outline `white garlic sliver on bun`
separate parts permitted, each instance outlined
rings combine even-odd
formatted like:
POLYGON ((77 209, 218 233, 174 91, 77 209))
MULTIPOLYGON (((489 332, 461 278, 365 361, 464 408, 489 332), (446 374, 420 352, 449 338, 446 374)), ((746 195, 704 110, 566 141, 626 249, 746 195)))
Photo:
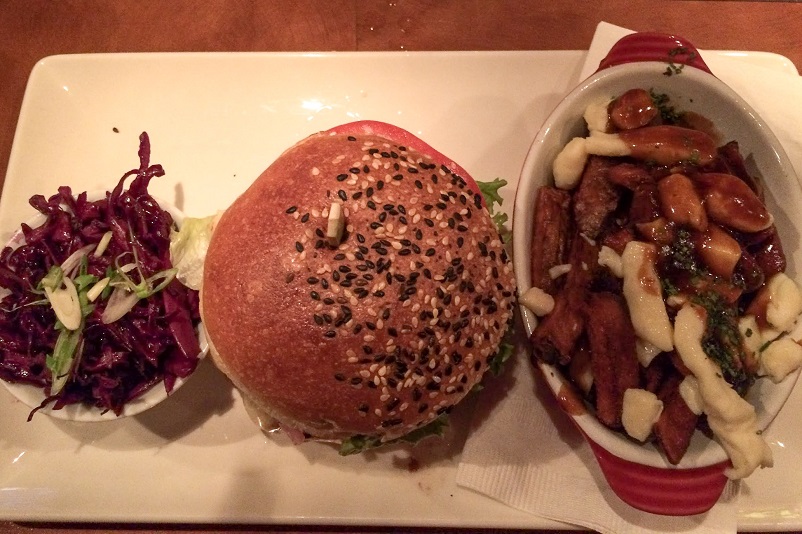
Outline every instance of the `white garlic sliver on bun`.
POLYGON ((550 314, 554 307, 554 298, 543 290, 537 287, 532 287, 519 297, 519 302, 536 315, 540 317, 550 314))
POLYGON ((555 186, 561 189, 572 189, 577 186, 581 178, 587 159, 588 154, 585 148, 585 138, 577 137, 567 143, 554 160, 552 167, 555 186))
POLYGON ((790 331, 802 311, 802 293, 796 283, 784 273, 777 273, 767 282, 767 289, 769 292, 769 301, 766 310, 766 318, 769 324, 781 331, 790 331))
POLYGON ((760 356, 760 367, 761 373, 769 377, 772 382, 777 383, 781 382, 784 378, 798 369, 802 366, 802 346, 789 337, 782 337, 769 344, 762 352, 760 356))
POLYGON ((622 256, 623 278, 623 293, 627 303, 635 332, 638 337, 652 344, 661 350, 667 352, 673 350, 672 329, 662 296, 662 289, 660 280, 657 274, 655 265, 656 257, 656 249, 654 245, 636 241, 630 241, 626 246, 622 256))
POLYGON ((345 226, 345 218, 341 204, 334 202, 332 204, 328 214, 328 222, 326 236, 329 246, 333 247, 337 247, 341 242, 345 226))
POLYGON ((705 333, 707 320, 704 309, 687 303, 677 314, 674 326, 674 340, 677 352, 684 364, 697 379, 704 412, 707 416, 708 423, 716 438, 727 453, 734 467, 724 472, 730 479, 739 479, 748 476, 758 467, 769 467, 773 465, 772 452, 763 438, 758 427, 755 408, 738 394, 723 377, 720 367, 709 358, 702 347, 702 339, 705 333))
POLYGON ((629 388, 624 393, 623 399, 622 422, 624 428, 628 435, 642 442, 648 438, 663 409, 663 402, 658 399, 654 393, 643 389, 635 388, 629 388))

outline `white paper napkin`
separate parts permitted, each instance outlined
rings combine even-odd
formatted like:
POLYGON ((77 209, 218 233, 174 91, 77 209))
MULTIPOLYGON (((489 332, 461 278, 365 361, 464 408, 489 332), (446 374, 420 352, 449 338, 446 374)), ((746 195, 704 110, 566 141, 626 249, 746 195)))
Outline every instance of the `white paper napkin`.
MULTIPOLYGON (((737 531, 737 484, 730 483, 716 505, 708 513, 685 517, 666 517, 639 511, 625 504, 609 489, 590 449, 568 418, 555 406, 548 387, 528 360, 527 339, 521 334, 517 344, 517 357, 503 379, 493 382, 482 397, 457 473, 457 484, 481 493, 515 508, 545 518, 606 533, 671 532, 725 533, 737 531)), ((793 128, 802 128, 802 78, 762 67, 738 58, 707 54, 699 51, 711 70, 756 109, 780 139, 793 163, 798 175, 802 176, 802 135, 797 135, 793 128)), ((597 28, 579 81, 595 71, 613 43, 631 31, 602 22, 597 28)))

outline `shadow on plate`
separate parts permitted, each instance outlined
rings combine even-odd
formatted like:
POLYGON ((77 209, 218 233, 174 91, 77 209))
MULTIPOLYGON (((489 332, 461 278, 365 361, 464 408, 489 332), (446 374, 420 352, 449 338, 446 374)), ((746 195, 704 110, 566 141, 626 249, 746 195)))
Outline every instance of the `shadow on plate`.
POLYGON ((124 450, 158 448, 179 440, 187 445, 211 446, 225 442, 237 441, 253 435, 252 430, 241 425, 217 425, 223 415, 236 407, 234 388, 223 374, 219 372, 210 359, 201 361, 196 371, 183 386, 163 402, 149 410, 138 415, 105 422, 93 423, 78 423, 53 419, 53 423, 57 428, 77 441, 80 447, 88 445, 107 450, 124 450), (203 432, 197 432, 203 426, 203 432))

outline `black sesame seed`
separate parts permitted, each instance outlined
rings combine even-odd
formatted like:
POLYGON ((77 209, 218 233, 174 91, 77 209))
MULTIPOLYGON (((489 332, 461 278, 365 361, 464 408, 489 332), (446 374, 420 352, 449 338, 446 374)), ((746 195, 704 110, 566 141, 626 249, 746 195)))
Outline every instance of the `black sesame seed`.
POLYGON ((320 300, 320 296, 319 295, 316 291, 312 291, 311 293, 310 291, 310 297, 314 300, 320 300))
POLYGON ((419 229, 416 229, 415 236, 417 240, 422 240, 423 236, 423 232, 419 229))
POLYGON ((309 221, 310 215, 309 213, 305 213, 300 219, 302 223, 305 223, 309 221))
POLYGON ((338 195, 341 200, 346 201, 348 197, 347 196, 346 192, 343 190, 338 190, 338 195))
POLYGON ((315 323, 320 326, 324 324, 324 321, 322 317, 316 314, 314 314, 313 317, 315 323))
POLYGON ((436 250, 434 248, 430 248, 426 250, 425 255, 428 257, 434 256, 436 254, 436 250))
POLYGON ((324 335, 328 338, 332 338, 336 336, 336 331, 332 330, 328 330, 324 335))
POLYGON ((298 208, 296 207, 298 206, 292 206, 286 210, 287 215, 288 214, 292 214, 296 212, 298 208))
POLYGON ((336 373, 334 376, 335 380, 340 381, 345 381, 345 377, 344 375, 340 373, 336 373))
POLYGON ((366 174, 370 172, 370 167, 366 164, 365 164, 362 169, 365 174, 366 172, 366 174))
POLYGON ((382 180, 378 180, 380 181, 377 181, 376 186, 378 190, 382 190, 385 184, 384 183, 382 180))
POLYGON ((349 172, 353 174, 358 174, 360 173, 360 169, 357 167, 353 167, 349 169, 349 172))
POLYGON ((392 419, 383 421, 381 422, 381 426, 385 428, 388 427, 395 426, 399 425, 403 423, 402 419, 395 418, 397 419, 392 419))
POLYGON ((364 194, 360 191, 358 191, 352 194, 352 198, 353 200, 357 200, 362 197, 362 194, 364 194))
POLYGON ((425 224, 430 227, 434 227, 434 221, 430 220, 432 219, 425 218, 424 221, 425 224))
POLYGON ((295 247, 296 249, 299 253, 304 251, 304 247, 303 246, 301 243, 296 241, 295 243, 295 247))
POLYGON ((344 181, 348 178, 348 174, 339 174, 336 178, 336 180, 340 182, 344 181))
POLYGON ((352 142, 357 140, 356 137, 353 136, 349 136, 347 137, 348 141, 352 141, 352 142))

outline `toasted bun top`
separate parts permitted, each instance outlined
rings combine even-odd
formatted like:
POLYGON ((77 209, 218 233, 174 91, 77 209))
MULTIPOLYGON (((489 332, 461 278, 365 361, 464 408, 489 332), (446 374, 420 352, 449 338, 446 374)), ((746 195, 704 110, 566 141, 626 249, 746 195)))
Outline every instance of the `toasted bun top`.
POLYGON ((277 420, 319 438, 339 439, 357 434, 392 439, 428 423, 462 399, 483 376, 513 315, 514 281, 511 266, 495 226, 478 195, 466 181, 433 159, 379 136, 322 133, 311 136, 283 153, 220 218, 207 253, 201 299, 203 317, 215 361, 251 403, 277 420), (331 248, 325 238, 331 204, 340 203, 345 216, 345 232, 339 245, 331 248))

